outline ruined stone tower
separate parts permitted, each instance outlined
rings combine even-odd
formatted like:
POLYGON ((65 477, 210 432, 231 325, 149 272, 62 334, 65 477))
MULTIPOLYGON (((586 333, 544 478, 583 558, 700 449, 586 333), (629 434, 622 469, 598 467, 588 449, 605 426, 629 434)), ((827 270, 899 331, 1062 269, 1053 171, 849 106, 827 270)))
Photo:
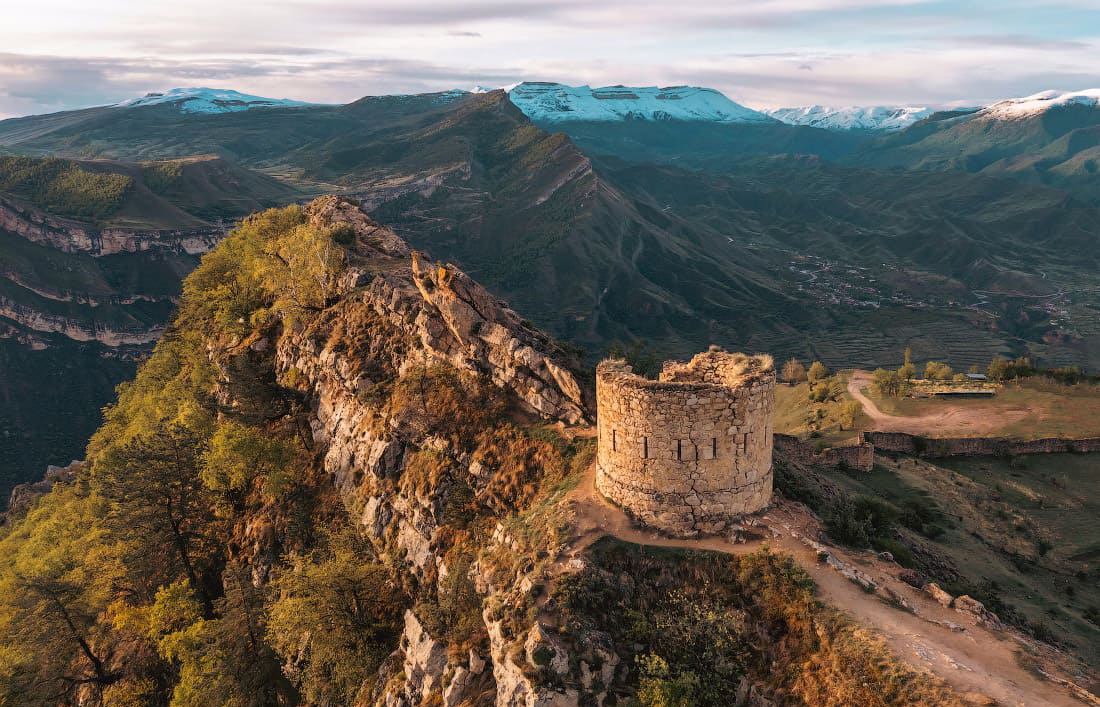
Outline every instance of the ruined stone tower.
POLYGON ((716 349, 696 355, 689 363, 667 362, 657 381, 636 376, 624 360, 604 360, 597 368, 598 444, 596 485, 599 491, 645 523, 680 537, 721 532, 735 517, 763 509, 770 503, 772 488, 772 423, 776 377, 771 357, 727 353, 716 349))

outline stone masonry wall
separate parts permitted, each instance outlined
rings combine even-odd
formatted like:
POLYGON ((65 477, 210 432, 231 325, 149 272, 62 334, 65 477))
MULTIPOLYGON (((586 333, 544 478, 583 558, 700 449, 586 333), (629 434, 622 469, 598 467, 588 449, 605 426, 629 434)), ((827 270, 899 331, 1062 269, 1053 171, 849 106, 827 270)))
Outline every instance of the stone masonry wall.
POLYGON ((975 456, 990 455, 994 456, 1068 452, 1089 453, 1100 452, 1100 438, 1047 438, 1032 440, 999 437, 987 438, 931 438, 902 433, 869 431, 861 433, 861 441, 871 443, 879 451, 907 454, 929 458, 955 456, 975 456))
POLYGON ((841 468, 869 472, 873 469, 875 446, 865 441, 853 445, 826 448, 818 452, 813 447, 790 435, 775 433, 773 437, 775 449, 789 459, 804 463, 835 468, 841 468))
POLYGON ((679 537, 721 532, 735 517, 768 507, 772 493, 772 418, 775 395, 775 373, 769 358, 713 351, 697 355, 689 364, 667 363, 659 381, 649 380, 635 375, 622 360, 606 360, 597 367, 598 446, 597 490, 647 524, 679 537))

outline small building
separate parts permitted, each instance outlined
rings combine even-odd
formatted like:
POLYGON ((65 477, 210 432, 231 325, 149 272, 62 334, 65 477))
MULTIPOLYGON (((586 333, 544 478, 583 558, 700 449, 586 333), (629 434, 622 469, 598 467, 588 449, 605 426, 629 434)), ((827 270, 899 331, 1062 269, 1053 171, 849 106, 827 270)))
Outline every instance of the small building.
POLYGON ((950 389, 933 391, 931 395, 937 398, 950 398, 954 399, 967 398, 990 398, 994 397, 996 393, 994 389, 988 388, 975 389, 971 388, 961 389, 950 389))
POLYGON ((968 380, 975 381, 986 381, 988 377, 984 374, 980 373, 967 373, 966 376, 968 380))

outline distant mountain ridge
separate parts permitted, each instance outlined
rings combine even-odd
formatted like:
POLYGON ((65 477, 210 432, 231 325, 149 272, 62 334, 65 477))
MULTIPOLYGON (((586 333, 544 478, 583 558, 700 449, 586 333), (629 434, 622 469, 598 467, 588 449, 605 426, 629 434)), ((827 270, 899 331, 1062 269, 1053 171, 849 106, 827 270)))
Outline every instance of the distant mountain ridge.
POLYGON ((1100 106, 1100 88, 1075 91, 1048 90, 1036 93, 1025 97, 1005 100, 992 104, 976 113, 975 117, 1008 120, 1028 117, 1040 114, 1053 109, 1065 108, 1071 106, 1082 106, 1095 108, 1100 106))
POLYGON ((785 123, 793 125, 802 125, 840 131, 871 131, 892 132, 906 129, 911 125, 932 115, 935 111, 929 107, 900 106, 860 106, 834 107, 814 105, 788 108, 768 109, 761 112, 785 123))
POLYGON ((736 103, 715 89, 689 86, 653 87, 632 87, 619 85, 596 88, 547 82, 524 82, 511 89, 509 96, 513 103, 535 122, 648 120, 653 121, 672 120, 729 123, 769 123, 773 121, 769 116, 736 103))
POLYGON ((275 99, 246 94, 230 89, 220 89, 200 87, 172 88, 162 92, 150 92, 139 98, 130 99, 114 104, 114 107, 129 108, 156 105, 176 105, 182 113, 205 113, 210 114, 235 112, 259 108, 284 107, 298 107, 312 105, 306 102, 288 99, 275 99))

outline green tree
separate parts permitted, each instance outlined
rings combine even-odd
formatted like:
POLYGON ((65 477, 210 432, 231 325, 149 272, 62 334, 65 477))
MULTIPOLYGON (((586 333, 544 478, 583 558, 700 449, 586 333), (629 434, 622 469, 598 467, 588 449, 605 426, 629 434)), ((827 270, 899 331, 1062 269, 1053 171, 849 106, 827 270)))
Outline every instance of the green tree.
POLYGON ((303 450, 297 439, 283 439, 269 434, 258 428, 227 419, 219 422, 207 450, 202 454, 200 477, 206 488, 237 498, 250 487, 257 478, 264 477, 264 495, 270 499, 279 498, 294 484, 295 472, 304 462, 299 456, 303 450))
POLYGON ((267 631, 268 640, 283 660, 295 663, 300 688, 306 699, 315 704, 352 704, 361 688, 368 685, 399 635, 403 611, 408 602, 383 566, 365 559, 372 553, 350 530, 327 536, 326 547, 309 553, 289 556, 287 569, 281 572, 273 582, 267 631))
POLYGON ((844 403, 841 409, 840 424, 841 429, 850 429, 855 426, 855 421, 862 411, 862 405, 857 401, 852 400, 844 403))
POLYGON ((916 375, 917 370, 915 365, 910 362, 907 362, 897 370, 899 377, 907 382, 911 382, 916 375))
POLYGON ((949 366, 941 362, 929 361, 925 367, 925 379, 930 380, 939 380, 943 381, 950 380, 954 374, 954 370, 949 366))
POLYGON ((697 696, 700 690, 700 679, 693 671, 683 671, 673 675, 666 661, 658 655, 651 654, 644 656, 639 656, 637 660, 641 674, 637 696, 641 707, 695 707, 697 703, 697 696))
POLYGON ((217 541, 216 520, 212 512, 214 497, 204 486, 199 475, 200 438, 186 428, 176 426, 137 439, 120 448, 113 448, 93 465, 93 475, 101 494, 107 503, 103 522, 110 535, 117 540, 126 564, 153 587, 172 582, 182 572, 203 603, 206 617, 213 616, 213 595, 209 588, 211 576, 216 581, 221 552, 217 541))
POLYGON ((810 400, 814 402, 822 403, 831 399, 832 395, 832 387, 826 382, 821 382, 811 386, 808 395, 810 400))
POLYGON ((873 372, 871 388, 873 392, 881 397, 896 397, 900 396, 903 390, 903 382, 897 371, 890 371, 880 368, 873 372))
POLYGON ((782 371, 783 379, 787 381, 788 385, 792 386, 803 381, 807 380, 807 373, 805 368, 801 362, 796 358, 792 358, 784 364, 782 371))
POLYGON ((296 206, 266 212, 245 222, 243 228, 253 230, 245 236, 254 236, 247 241, 255 247, 255 257, 250 259, 261 287, 271 299, 273 308, 293 320, 305 310, 318 310, 326 306, 338 290, 339 278, 344 268, 345 254, 335 238, 344 230, 338 226, 324 227, 304 222, 304 216, 296 206))
POLYGON ((812 383, 824 380, 826 378, 830 375, 830 371, 824 364, 819 361, 815 361, 810 367, 807 373, 808 380, 812 383))
POLYGON ((72 488, 57 488, 0 540, 0 674, 0 705, 52 707, 72 702, 78 690, 91 689, 94 695, 120 678, 113 663, 114 653, 105 628, 97 623, 97 618, 110 601, 114 564, 103 543, 97 521, 103 510, 101 502, 72 488))
MULTIPOLYGON (((158 648, 161 656, 179 666, 179 677, 169 707, 207 707, 211 705, 224 705, 228 707, 275 707, 296 702, 296 692, 282 673, 278 658, 264 639, 265 623, 262 595, 253 585, 245 568, 233 565, 224 574, 224 597, 217 602, 215 618, 201 618, 160 638, 158 648)), ((202 602, 196 597, 189 598, 174 591, 170 598, 174 613, 199 616, 202 602)))

